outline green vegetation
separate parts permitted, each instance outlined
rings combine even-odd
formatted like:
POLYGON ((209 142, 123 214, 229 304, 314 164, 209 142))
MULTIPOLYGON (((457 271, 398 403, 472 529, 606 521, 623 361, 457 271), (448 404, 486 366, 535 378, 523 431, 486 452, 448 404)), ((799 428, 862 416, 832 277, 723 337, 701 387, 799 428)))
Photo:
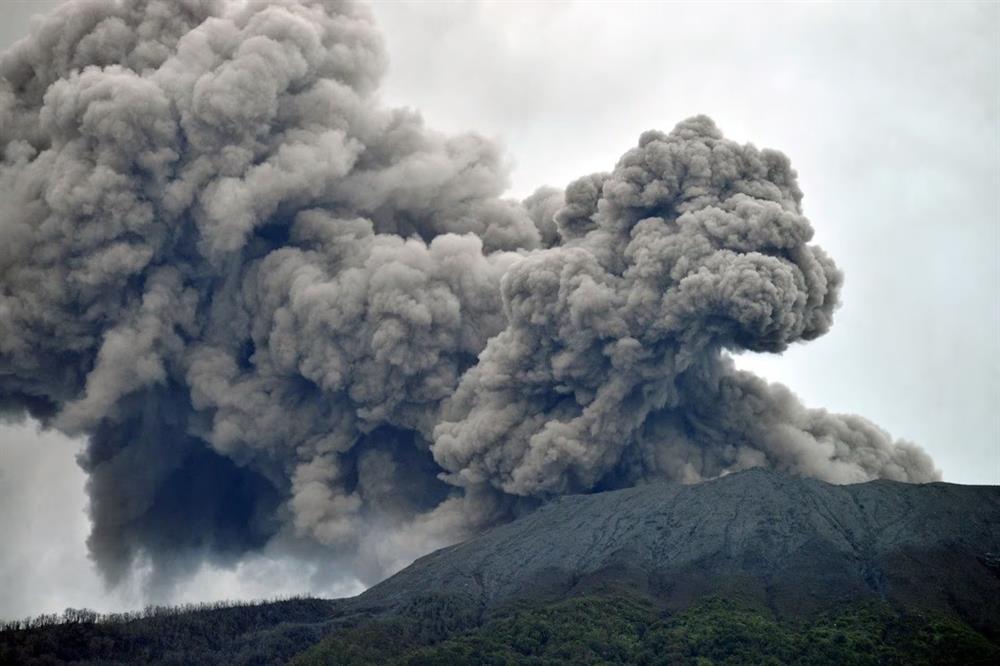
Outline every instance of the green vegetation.
POLYGON ((277 664, 292 661, 299 666, 318 664, 395 664, 400 665, 509 664, 1000 664, 1000 647, 954 617, 934 613, 903 612, 879 601, 860 603, 807 618, 781 619, 758 605, 716 597, 705 598, 684 611, 670 614, 641 597, 620 594, 574 598, 550 603, 525 603, 481 619, 478 607, 449 596, 423 597, 387 614, 374 615, 362 610, 347 611, 337 602, 302 598, 269 604, 178 609, 151 608, 139 614, 102 616, 79 610, 6 625, 0 633, 0 663, 178 663, 277 664))
POLYGON ((69 609, 62 615, 45 615, 25 620, 4 623, 0 628, 0 664, 112 663, 174 663, 178 664, 233 663, 280 664, 328 635, 338 618, 336 602, 317 599, 291 599, 282 601, 247 604, 206 604, 173 608, 150 607, 140 612, 102 615, 90 611, 69 609))
POLYGON ((781 621, 762 607, 711 597, 674 616, 662 613, 646 600, 620 596, 577 598, 546 605, 525 606, 512 609, 458 635, 430 644, 419 637, 421 622, 428 620, 402 614, 388 621, 375 621, 335 634, 297 658, 294 663, 303 666, 314 664, 394 664, 425 665, 472 664, 975 664, 1000 663, 1000 648, 959 621, 945 616, 898 612, 882 602, 859 604, 805 620, 781 621))

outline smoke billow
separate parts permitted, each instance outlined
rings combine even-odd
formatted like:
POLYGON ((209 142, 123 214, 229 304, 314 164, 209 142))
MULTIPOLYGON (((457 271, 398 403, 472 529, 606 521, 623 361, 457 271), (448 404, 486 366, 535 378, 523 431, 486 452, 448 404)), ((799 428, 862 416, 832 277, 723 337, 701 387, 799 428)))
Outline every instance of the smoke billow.
POLYGON ((692 482, 759 464, 841 483, 879 477, 924 482, 939 476, 927 455, 860 418, 804 408, 788 390, 734 369, 726 350, 779 351, 828 331, 842 275, 811 239, 794 173, 783 154, 728 142, 705 116, 684 121, 668 134, 647 131, 610 172, 584 176, 562 191, 544 187, 523 202, 502 199, 507 169, 497 145, 475 135, 447 136, 428 130, 414 111, 381 107, 376 92, 387 57, 366 9, 348 3, 301 0, 77 0, 45 19, 0 60, 0 413, 33 415, 49 427, 89 438, 80 463, 89 475, 92 554, 109 580, 120 580, 141 557, 165 572, 177 558, 232 559, 275 542, 321 547, 347 570, 371 581, 408 558, 531 508, 556 493, 596 491, 664 478, 692 482))

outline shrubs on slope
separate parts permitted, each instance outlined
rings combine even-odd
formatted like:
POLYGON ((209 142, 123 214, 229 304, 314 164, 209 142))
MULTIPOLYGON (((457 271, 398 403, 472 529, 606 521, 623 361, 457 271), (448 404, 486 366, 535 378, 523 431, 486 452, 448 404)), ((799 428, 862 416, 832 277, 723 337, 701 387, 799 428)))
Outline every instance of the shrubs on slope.
POLYGON ((577 597, 556 602, 522 604, 482 618, 478 608, 453 596, 420 597, 389 614, 370 615, 364 610, 347 610, 330 601, 300 599, 270 604, 198 609, 186 613, 164 608, 129 618, 98 618, 74 613, 58 622, 34 621, 0 632, 0 663, 196 663, 259 664, 284 663, 295 655, 294 664, 395 664, 399 665, 520 664, 955 664, 1000 663, 1000 648, 953 616, 899 610, 875 600, 804 618, 778 618, 762 606, 718 597, 706 598, 679 613, 667 614, 645 598, 625 593, 577 597))
POLYGON ((761 607, 717 598, 709 598, 680 613, 668 616, 638 597, 581 597, 545 605, 525 606, 511 609, 468 631, 431 644, 421 644, 414 628, 420 620, 407 616, 366 624, 331 637, 297 658, 296 664, 407 664, 416 665, 493 664, 955 664, 1000 663, 1000 648, 956 619, 944 616, 899 612, 878 601, 859 604, 807 619, 780 620, 761 607))

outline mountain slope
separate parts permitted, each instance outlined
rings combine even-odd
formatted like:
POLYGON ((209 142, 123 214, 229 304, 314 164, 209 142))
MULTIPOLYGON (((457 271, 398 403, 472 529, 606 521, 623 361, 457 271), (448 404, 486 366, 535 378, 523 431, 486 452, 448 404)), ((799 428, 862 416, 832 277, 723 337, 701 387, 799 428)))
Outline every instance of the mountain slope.
POLYGON ((356 598, 331 601, 307 600, 189 612, 164 612, 140 619, 88 620, 0 632, 0 663, 282 663, 298 653, 298 663, 679 663, 763 663, 995 663, 1000 657, 1000 488, 939 484, 913 485, 883 481, 841 487, 756 468, 695 486, 662 483, 600 494, 559 497, 530 514, 464 543, 434 552, 356 598))
POLYGON ((454 631, 443 639, 431 640, 417 632, 428 625, 425 619, 408 617, 370 622, 335 633, 292 661, 297 666, 320 664, 438 665, 523 664, 621 664, 659 665, 766 664, 908 666, 1000 664, 1000 647, 952 617, 936 613, 915 613, 894 609, 884 602, 856 602, 844 607, 799 618, 777 618, 765 608, 731 599, 705 598, 677 613, 664 612, 647 599, 634 595, 592 595, 545 603, 515 605, 464 631, 454 631))
POLYGON ((464 543, 432 553, 358 597, 353 603, 364 608, 391 608, 423 596, 449 594, 487 610, 523 599, 554 599, 605 589, 628 589, 654 597, 668 608, 680 609, 706 594, 733 594, 763 602, 780 614, 801 613, 856 599, 877 598, 904 605, 953 612, 995 637, 1000 616, 1000 488, 964 486, 941 483, 915 485, 884 481, 838 486, 757 468, 698 485, 654 484, 602 494, 559 497, 535 512, 464 543))

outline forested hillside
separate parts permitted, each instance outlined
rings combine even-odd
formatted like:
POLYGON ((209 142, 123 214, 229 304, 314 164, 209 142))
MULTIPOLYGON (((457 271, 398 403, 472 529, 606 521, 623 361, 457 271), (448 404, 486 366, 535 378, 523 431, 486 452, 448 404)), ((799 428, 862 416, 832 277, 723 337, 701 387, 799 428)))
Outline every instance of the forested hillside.
POLYGON ((372 617, 363 613, 345 613, 336 603, 309 598, 267 604, 183 611, 158 609, 140 617, 96 619, 75 614, 52 625, 53 617, 25 630, 5 630, 0 636, 0 663, 133 663, 334 664, 826 664, 988 664, 1000 661, 1000 647, 953 616, 894 608, 882 601, 861 602, 797 618, 780 618, 764 606, 742 599, 709 597, 676 614, 639 595, 608 593, 545 603, 520 603, 484 616, 450 597, 432 597, 413 602, 392 615, 372 617))
POLYGON ((283 663, 294 655, 321 640, 336 622, 338 602, 318 599, 293 599, 266 603, 169 608, 153 607, 140 612, 102 616, 89 611, 69 609, 64 615, 46 615, 26 620, 5 623, 0 631, 0 664, 45 663, 283 663))

